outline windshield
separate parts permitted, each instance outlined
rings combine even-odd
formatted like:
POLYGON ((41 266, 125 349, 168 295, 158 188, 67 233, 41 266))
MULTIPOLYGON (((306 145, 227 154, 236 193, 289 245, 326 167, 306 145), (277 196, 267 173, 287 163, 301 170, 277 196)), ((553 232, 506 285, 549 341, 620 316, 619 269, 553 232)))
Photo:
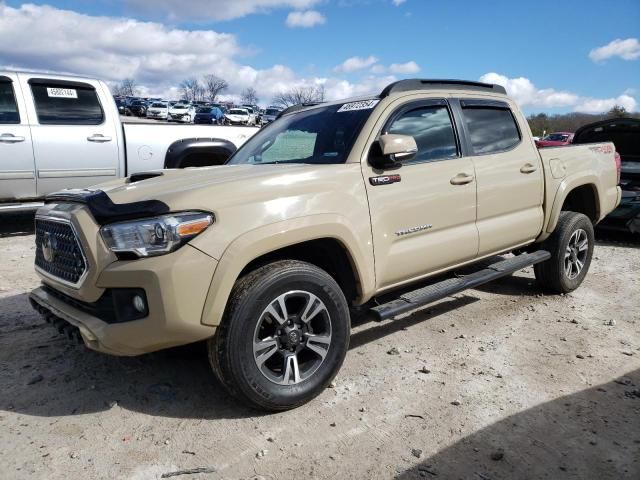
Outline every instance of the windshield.
POLYGON ((240 109, 231 109, 229 112, 229 114, 238 115, 248 115, 248 113, 246 110, 240 109))
POLYGON ((166 105, 162 103, 154 103, 150 106, 153 108, 166 108, 166 105))
POLYGON ((559 142, 566 141, 570 135, 566 134, 552 133, 544 137, 543 140, 550 141, 561 141, 559 142))
POLYGON ((271 123, 248 140, 227 163, 232 164, 263 164, 286 163, 324 164, 337 164, 345 162, 360 131, 371 112, 374 104, 365 109, 346 109, 341 111, 342 104, 314 108, 283 117, 276 122, 271 123))
POLYGON ((185 105, 178 104, 174 105, 173 109, 185 109, 188 107, 185 105))
POLYGON ((277 116, 280 112, 279 110, 275 109, 266 109, 265 114, 265 115, 272 116, 277 116))
POLYGON ((213 108, 207 107, 201 107, 203 108, 198 108, 196 113, 206 114, 211 113, 212 109, 213 108))

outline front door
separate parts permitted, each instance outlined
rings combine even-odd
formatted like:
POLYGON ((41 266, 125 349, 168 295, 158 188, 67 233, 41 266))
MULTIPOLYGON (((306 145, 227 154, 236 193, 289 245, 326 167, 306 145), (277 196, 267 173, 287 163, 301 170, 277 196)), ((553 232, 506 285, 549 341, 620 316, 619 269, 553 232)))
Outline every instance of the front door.
POLYGON ((0 200, 30 199, 36 196, 36 183, 34 157, 29 123, 19 84, 15 75, 11 74, 0 75, 0 200))
POLYGON ((97 90, 97 82, 76 82, 31 78, 23 86, 29 88, 34 102, 36 121, 32 122, 32 134, 37 170, 37 194, 43 196, 64 188, 83 188, 110 180, 118 176, 119 156, 116 126, 106 115, 97 90))
MULTIPOLYGON (((410 102, 399 107, 390 116, 381 133, 413 135, 418 147, 418 154, 395 170, 380 170, 363 163, 363 172, 368 194, 373 237, 377 289, 384 289, 437 271, 451 265, 474 259, 478 251, 478 233, 476 227, 476 190, 474 166, 471 159, 462 157, 459 143, 449 106, 445 100, 410 102)), ((371 155, 376 155, 374 144, 371 155)))

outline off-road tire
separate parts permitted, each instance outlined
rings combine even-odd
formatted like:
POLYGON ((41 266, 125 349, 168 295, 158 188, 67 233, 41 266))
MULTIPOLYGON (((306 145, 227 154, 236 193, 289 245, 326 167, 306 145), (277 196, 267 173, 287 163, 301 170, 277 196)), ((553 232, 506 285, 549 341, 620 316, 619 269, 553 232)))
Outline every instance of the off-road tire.
POLYGON ((579 287, 587 274, 592 258, 594 246, 594 230, 593 225, 589 218, 583 214, 569 211, 562 211, 556 228, 547 240, 541 245, 541 249, 551 252, 551 258, 534 266, 536 281, 540 287, 554 293, 568 293, 579 287), (570 278, 565 269, 565 257, 571 237, 580 230, 586 233, 588 244, 583 266, 580 271, 574 278, 570 278))
POLYGON ((236 283, 230 295, 223 319, 214 336, 207 343, 208 358, 214 373, 229 393, 255 408, 268 411, 282 411, 297 407, 309 401, 321 393, 333 379, 341 367, 348 349, 350 333, 350 321, 348 304, 342 291, 334 279, 323 270, 309 263, 292 260, 282 260, 265 265, 240 278, 236 283), (263 375, 256 363, 253 347, 254 333, 264 309, 280 295, 293 290, 305 290, 317 296, 325 305, 331 325, 331 342, 322 363, 310 377, 291 385, 280 385, 272 382, 263 375))

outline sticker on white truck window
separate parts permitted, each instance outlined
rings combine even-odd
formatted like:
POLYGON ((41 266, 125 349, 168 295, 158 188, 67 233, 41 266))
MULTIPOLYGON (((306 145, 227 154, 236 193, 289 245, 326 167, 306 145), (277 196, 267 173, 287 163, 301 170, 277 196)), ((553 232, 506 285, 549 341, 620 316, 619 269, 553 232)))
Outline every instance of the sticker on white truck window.
POLYGON ((47 93, 49 97, 58 98, 63 98, 76 99, 78 98, 76 89, 61 88, 57 88, 47 87, 47 93))
POLYGON ((340 109, 337 111, 338 113, 342 112, 346 112, 360 110, 372 109, 379 101, 378 99, 369 99, 371 100, 366 100, 347 103, 342 105, 340 109))

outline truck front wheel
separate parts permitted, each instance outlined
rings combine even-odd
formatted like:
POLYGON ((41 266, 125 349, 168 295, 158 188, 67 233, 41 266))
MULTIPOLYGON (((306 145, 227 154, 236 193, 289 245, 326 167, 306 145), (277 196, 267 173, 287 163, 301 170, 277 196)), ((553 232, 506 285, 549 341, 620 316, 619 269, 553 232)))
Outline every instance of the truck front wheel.
POLYGON ((556 293, 568 293, 578 288, 584 279, 588 271, 592 257, 594 246, 594 231, 592 222, 584 214, 568 211, 562 211, 556 228, 549 238, 544 242, 541 248, 549 251, 552 255, 550 260, 535 265, 534 270, 537 281, 541 287, 556 293))
POLYGON ((238 280, 231 294, 224 318, 215 335, 208 343, 208 355, 215 374, 230 393, 246 401, 253 407, 271 411, 282 411, 302 405, 320 394, 336 375, 344 360, 349 345, 350 323, 348 304, 342 291, 331 275, 311 264, 299 261, 285 260, 271 263, 257 269, 238 280))

